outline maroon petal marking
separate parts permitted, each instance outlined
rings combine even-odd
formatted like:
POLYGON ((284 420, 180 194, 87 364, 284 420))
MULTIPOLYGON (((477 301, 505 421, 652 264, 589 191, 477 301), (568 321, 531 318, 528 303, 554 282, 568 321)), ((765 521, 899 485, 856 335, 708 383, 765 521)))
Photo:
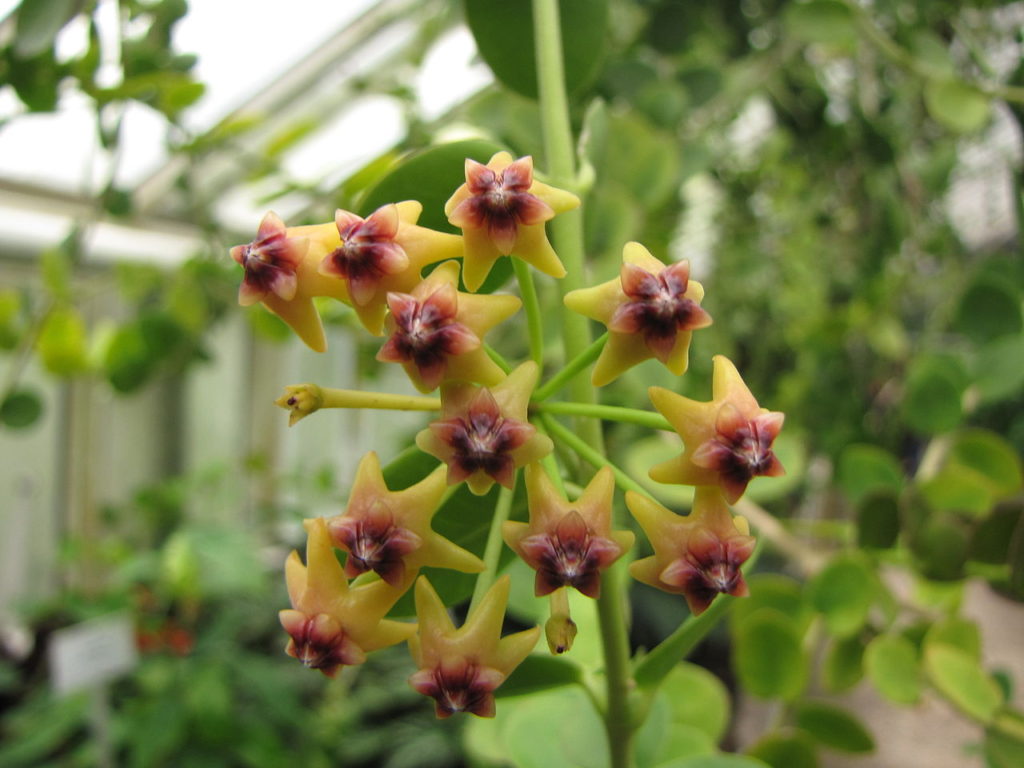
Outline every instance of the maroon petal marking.
POLYGON ((365 659, 365 653, 344 632, 337 620, 326 614, 308 615, 296 610, 286 610, 279 612, 282 625, 291 638, 286 651, 291 656, 301 661, 307 668, 318 669, 326 675, 333 677, 341 666, 362 664, 365 659))
POLYGON ((525 443, 536 429, 531 425, 503 416, 497 403, 488 388, 481 388, 470 404, 464 416, 435 421, 428 426, 435 435, 452 449, 449 461, 449 483, 459 482, 478 471, 482 471, 506 487, 511 487, 515 465, 510 453, 525 443))
POLYGON ((395 331, 376 356, 382 361, 410 363, 416 366, 424 385, 430 389, 436 388, 444 378, 447 369, 448 357, 463 354, 480 346, 480 340, 469 328, 455 320, 457 313, 457 291, 453 285, 446 283, 421 302, 411 295, 392 292, 388 294, 388 303, 395 326, 395 331))
POLYGON ((456 207, 449 216, 449 222, 464 229, 486 228, 491 239, 500 253, 507 255, 514 249, 520 225, 530 226, 540 224, 554 217, 554 210, 544 201, 528 192, 532 182, 532 158, 528 156, 515 161, 499 173, 471 160, 466 161, 467 188, 471 194, 456 207))
POLYGON ((715 436, 698 446, 690 458, 695 465, 715 471, 721 475, 727 497, 731 502, 742 495, 751 479, 757 476, 777 476, 783 473, 784 469, 772 450, 772 445, 783 424, 784 414, 777 412, 762 413, 749 420, 744 418, 737 408, 729 402, 720 408, 716 418, 715 436))
POLYGON ((724 540, 708 528, 697 528, 689 538, 686 551, 663 570, 659 577, 665 584, 682 591, 695 615, 704 611, 719 593, 741 596, 748 592, 740 567, 751 555, 755 541, 751 536, 737 535, 724 540))
POLYGON ((397 586, 403 581, 406 570, 404 558, 422 545, 422 539, 413 531, 395 524, 391 513, 380 505, 361 513, 356 512, 344 515, 331 521, 328 527, 333 544, 348 553, 345 566, 345 574, 351 578, 371 570, 392 586, 397 586))
POLYGON ((296 272, 299 264, 308 249, 308 240, 304 238, 289 238, 283 221, 274 212, 265 215, 259 226, 256 239, 250 243, 233 247, 230 252, 232 258, 244 267, 244 276, 239 292, 239 304, 247 306, 262 300, 272 293, 286 301, 292 300, 296 293, 298 285, 296 272))
POLYGON ((394 239, 398 232, 399 220, 397 209, 394 205, 387 205, 377 210, 365 220, 351 213, 340 210, 336 211, 335 221, 342 243, 339 247, 325 257, 320 266, 320 271, 348 281, 350 295, 356 304, 364 306, 373 300, 382 277, 399 273, 408 268, 409 260, 405 251, 394 239))
POLYGON ((462 661, 448 667, 440 666, 436 668, 419 670, 410 677, 410 685, 420 693, 435 699, 437 718, 447 718, 458 712, 467 712, 483 717, 493 717, 495 712, 494 691, 505 678, 498 670, 462 661))
POLYGON ((595 535, 577 511, 571 509, 559 522, 553 533, 536 534, 525 538, 520 542, 520 547, 529 565, 537 570, 534 593, 539 597, 548 594, 563 586, 571 586, 590 597, 597 598, 600 593, 600 571, 609 566, 621 553, 621 548, 612 540, 595 535))
POLYGON ((685 297, 689 278, 689 263, 684 261, 665 267, 657 276, 634 264, 623 263, 620 273, 620 283, 627 300, 616 308, 608 325, 610 330, 620 333, 642 333, 649 349, 661 362, 667 362, 679 332, 704 327, 711 322, 710 315, 694 301, 685 297))

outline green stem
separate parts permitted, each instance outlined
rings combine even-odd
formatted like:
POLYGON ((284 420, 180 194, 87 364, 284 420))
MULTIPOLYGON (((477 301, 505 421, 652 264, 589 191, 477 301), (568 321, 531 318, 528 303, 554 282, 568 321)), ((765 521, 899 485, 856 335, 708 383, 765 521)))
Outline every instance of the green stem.
POLYGON ((529 265, 520 259, 512 257, 512 263, 519 287, 520 293, 527 319, 529 345, 531 358, 539 365, 543 367, 543 324, 542 313, 531 271, 529 265))
POLYGON ((601 353, 608 339, 609 334, 605 333, 569 362, 554 376, 534 392, 531 398, 533 402, 540 402, 558 392, 564 385, 592 363, 601 353))
MULTIPOLYGON (((572 189, 576 188, 574 147, 565 82, 558 0, 532 0, 539 100, 547 170, 554 185, 572 189)), ((609 744, 611 768, 630 768, 634 725, 629 706, 630 674, 630 657, 624 608, 625 596, 620 577, 621 567, 614 567, 606 573, 598 605, 605 668, 606 690, 605 728, 609 744)), ((570 291, 583 287, 585 279, 583 224, 582 212, 578 209, 558 215, 548 225, 553 244, 568 274, 557 284, 562 297, 570 291)), ((565 360, 574 360, 591 345, 589 319, 570 311, 562 304, 562 335, 565 360)), ((599 455, 603 454, 603 439, 600 422, 585 421, 577 426, 584 441, 590 444, 599 455)), ((596 402, 596 393, 588 380, 577 376, 571 382, 570 391, 572 399, 578 402, 596 402)))
POLYGON ((437 411, 441 410, 441 402, 439 398, 371 392, 326 388, 321 388, 322 398, 321 408, 359 408, 392 410, 437 411))
POLYGON ((623 490, 631 490, 650 498, 654 498, 650 492, 619 467, 590 446, 577 435, 558 422, 550 415, 542 414, 539 418, 550 436, 570 449, 597 469, 606 466, 612 469, 617 483, 623 490))
POLYGON ((495 581, 503 545, 502 530, 503 523, 508 519, 511 511, 514 491, 503 486, 500 491, 487 539, 483 558, 485 565, 484 571, 479 574, 476 580, 469 610, 472 611, 486 592, 495 581))
POLYGON ((623 407, 571 402, 547 402, 533 404, 533 409, 539 412, 565 415, 582 416, 638 425, 650 428, 674 432, 674 429, 668 421, 659 414, 648 411, 623 407))
POLYGON ((511 364, 496 350, 489 345, 483 344, 484 350, 488 357, 499 366, 505 374, 511 373, 512 368, 511 364))

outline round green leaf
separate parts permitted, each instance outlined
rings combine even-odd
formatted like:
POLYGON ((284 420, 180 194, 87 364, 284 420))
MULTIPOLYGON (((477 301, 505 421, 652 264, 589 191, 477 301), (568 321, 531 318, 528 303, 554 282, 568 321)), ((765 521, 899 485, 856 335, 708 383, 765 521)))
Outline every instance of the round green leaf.
POLYGON ((774 768, 818 768, 818 759, 814 743, 808 735, 800 730, 788 733, 779 733, 771 734, 763 738, 750 749, 750 755, 763 761, 774 768))
POLYGON ((1002 704, 1002 693, 997 683, 981 666, 978 660, 967 653, 952 646, 943 644, 932 644, 925 647, 924 664, 930 680, 942 694, 967 715, 984 724, 990 723, 1002 704))
POLYGON ((22 0, 17 11, 16 22, 16 31, 13 41, 13 50, 18 57, 27 59, 41 53, 52 45, 57 35, 63 27, 78 12, 78 3, 74 0, 22 0))
MULTIPOLYGON (((537 83, 532 4, 489 0, 464 0, 465 17, 482 57, 500 82, 512 90, 531 98, 537 98, 537 83)), ((559 6, 565 80, 569 92, 578 91, 594 80, 598 73, 604 54, 608 15, 608 0, 561 0, 559 6)))
POLYGON ((745 690, 753 695, 763 698, 792 699, 799 695, 806 685, 808 672, 808 660, 802 645, 802 638, 788 617, 772 608, 763 608, 751 614, 735 629, 732 653, 732 664, 745 690))
POLYGON ((903 417, 911 428, 929 434, 933 434, 950 431, 960 424, 962 417, 962 397, 966 382, 966 375, 950 358, 922 357, 914 361, 908 373, 902 406, 903 417))
POLYGON ((41 415, 43 410, 42 400, 34 391, 22 389, 10 392, 0 404, 0 422, 11 429, 20 429, 29 427, 37 421, 41 415))
POLYGON ((786 30, 796 38, 805 42, 845 45, 855 44, 857 38, 856 23, 850 8, 837 0, 811 0, 811 2, 787 4, 785 18, 786 30))
POLYGON ((724 736, 728 726, 731 708, 728 690, 719 678, 704 668, 684 661, 675 667, 663 681, 659 690, 664 695, 669 706, 672 726, 693 726, 707 735, 713 744, 719 742, 724 736))
POLYGON ((54 309, 48 316, 41 329, 37 342, 37 348, 41 362, 47 371, 58 376, 70 376, 81 372, 87 368, 87 336, 85 324, 80 313, 71 306, 54 309))
POLYGON ((801 584, 793 578, 782 574, 764 572, 752 575, 747 579, 749 595, 746 599, 736 601, 730 612, 730 623, 734 629, 738 627, 753 613, 763 608, 772 608, 786 616, 801 635, 805 631, 813 617, 811 608, 804 598, 801 584))
POLYGON ((507 710, 509 704, 518 704, 511 712, 503 713, 504 723, 503 734, 509 755, 520 768, 548 768, 553 765, 576 765, 588 768, 598 768, 608 764, 607 745, 603 724, 590 699, 579 686, 571 686, 535 695, 516 701, 503 701, 501 705, 507 710))
POLYGON ((1024 333, 999 338, 985 344, 978 350, 972 366, 975 388, 984 404, 1017 396, 1024 385, 1024 333))
POLYGON ((988 728, 986 732, 984 753, 992 768, 1020 768, 1024 763, 1024 716, 1016 712, 1010 711, 1001 714, 997 719, 996 725, 988 728))
POLYGON ((1024 483, 1020 457, 1012 444, 997 433, 982 429, 970 429, 956 434, 946 462, 972 470, 982 477, 991 491, 994 500, 1000 500, 1017 494, 1024 483))
POLYGON ((864 643, 858 635, 845 638, 838 638, 833 641, 825 657, 822 673, 822 681, 824 686, 828 691, 838 693, 849 689, 856 685, 863 677, 864 671, 863 667, 864 643))
POLYGON ((805 730, 819 743, 836 750, 853 753, 871 753, 875 747, 873 738, 860 721, 848 712, 834 705, 813 701, 801 701, 795 707, 795 721, 797 726, 805 730))
POLYGON ((981 129, 988 121, 992 110, 989 98, 974 88, 959 80, 946 80, 932 79, 927 82, 924 91, 924 98, 927 109, 933 118, 947 128, 957 133, 968 133, 981 129))
POLYGON ((1021 310, 1021 298, 1011 285, 992 275, 981 275, 969 286, 961 297, 953 323, 953 329, 965 335, 976 343, 981 344, 1002 336, 1018 334, 1024 329, 1021 310))
POLYGON ((936 581, 953 581, 963 578, 968 546, 967 531, 953 519, 936 519, 928 522, 911 540, 911 548, 917 558, 919 568, 925 577, 936 581))
POLYGON ((661 764, 656 768, 769 768, 766 763, 751 757, 729 754, 719 754, 688 758, 680 760, 675 760, 661 764))
POLYGON ((979 627, 975 622, 957 617, 950 617, 933 624, 928 630, 924 638, 924 646, 928 648, 939 645, 948 646, 967 654, 971 658, 979 662, 981 658, 981 643, 979 627))
POLYGON ((892 701, 902 704, 913 704, 919 699, 921 690, 921 675, 915 646, 905 637, 898 634, 885 634, 875 638, 869 643, 865 652, 864 662, 869 678, 882 695, 892 701))
POLYGON ((124 393, 134 391, 144 384, 152 372, 155 361, 141 329, 137 322, 122 327, 115 331, 106 350, 104 366, 108 380, 115 390, 124 393))
POLYGON ((838 637, 850 636, 859 631, 864 624, 877 591, 874 574, 859 560, 848 557, 839 557, 831 562, 807 584, 807 596, 814 608, 823 614, 826 627, 831 634, 838 637))
POLYGON ((1002 564, 1008 561, 1013 534, 1021 520, 1024 510, 1020 504, 1006 506, 1002 505, 993 510, 991 514, 974 527, 968 549, 969 560, 993 564, 1002 564))
POLYGON ((897 542, 900 530, 900 509, 898 497, 890 491, 879 491, 862 498, 857 507, 857 541, 859 547, 885 549, 893 547, 897 542))
POLYGON ((880 490, 887 490, 897 492, 902 488, 904 474, 898 459, 888 451, 879 447, 867 444, 851 444, 844 449, 839 459, 837 478, 839 485, 854 504, 858 502, 865 496, 880 490))

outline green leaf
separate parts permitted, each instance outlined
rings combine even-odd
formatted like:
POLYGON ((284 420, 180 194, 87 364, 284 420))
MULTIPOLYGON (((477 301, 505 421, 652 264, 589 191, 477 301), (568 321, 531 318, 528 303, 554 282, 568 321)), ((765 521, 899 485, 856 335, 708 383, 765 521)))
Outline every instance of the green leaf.
POLYGON ((953 323, 953 329, 965 335, 976 344, 982 344, 1002 336, 1019 334, 1024 328, 1021 310, 1021 297, 1012 285, 999 279, 994 275, 983 274, 979 276, 970 284, 961 297, 953 323))
POLYGON ((140 325, 136 322, 120 327, 115 331, 106 350, 103 364, 107 378, 114 389, 122 393, 128 393, 137 390, 150 378, 155 366, 155 361, 147 344, 140 325))
POLYGON ((686 725, 696 728, 706 735, 713 744, 718 743, 724 736, 728 728, 731 709, 728 689, 717 676, 700 666, 685 661, 679 663, 664 680, 660 688, 669 705, 672 723, 679 726, 686 725))
POLYGON ((732 665, 744 689, 751 694, 763 698, 793 699, 802 692, 807 682, 808 672, 808 660, 802 644, 802 637, 788 617, 773 608, 762 608, 748 616, 734 631, 734 642, 732 650, 732 665))
POLYGON ((887 549, 896 545, 900 530, 900 507, 898 497, 890 491, 881 491, 863 497, 857 507, 857 542, 859 547, 868 548, 887 549))
POLYGON ((1024 385, 1024 333, 1011 336, 1001 337, 985 344, 977 351, 972 367, 974 385, 981 402, 986 404, 1014 397, 1018 395, 1024 385))
POLYGON ((923 640, 925 649, 935 646, 945 645, 965 653, 977 662, 981 661, 981 641, 979 627, 975 622, 958 617, 949 617, 932 625, 928 630, 923 640))
POLYGON ((750 750, 749 754, 763 761, 774 768, 816 768, 819 764, 814 742, 805 732, 797 730, 790 732, 769 734, 754 745, 750 750))
POLYGON ((519 768, 549 768, 554 765, 570 765, 585 768, 602 768, 608 764, 607 742, 603 724, 590 699, 579 686, 571 686, 516 700, 502 701, 504 726, 502 733, 507 752, 519 768))
POLYGON ((496 692, 496 696, 501 697, 521 696, 567 685, 582 683, 582 672, 579 666, 564 659, 547 655, 531 654, 517 667, 496 692))
POLYGON ((763 762, 751 757, 729 754, 702 756, 682 759, 660 764, 657 768, 770 768, 763 762))
POLYGON ((10 391, 0 405, 0 423, 12 429, 21 429, 29 427, 39 419, 43 410, 42 400, 35 391, 26 389, 10 391))
POLYGON ((853 687, 863 678, 864 672, 863 658, 865 649, 863 640, 858 635, 854 635, 846 638, 838 638, 833 640, 826 655, 822 672, 822 682, 828 691, 837 693, 845 691, 853 687))
POLYGON ((730 624, 734 629, 740 626, 750 614, 763 608, 773 608, 787 617, 800 634, 806 631, 813 617, 812 608, 804 598, 801 584, 791 577, 781 574, 764 572, 754 574, 747 579, 749 594, 747 598, 736 601, 731 610, 730 624))
POLYGON ((830 704, 814 701, 801 701, 795 705, 794 717, 797 726, 805 730, 817 741, 824 746, 840 751, 852 753, 869 753, 875 750, 874 740, 871 735, 859 720, 845 710, 830 704))
POLYGON ((728 695, 721 683, 702 668, 684 663, 680 670, 686 669, 682 674, 670 674, 659 689, 634 740, 634 761, 636 765, 654 766, 669 761, 703 755, 710 755, 716 752, 716 743, 728 723, 729 707, 728 695), (700 704, 704 695, 710 696, 711 718, 701 711, 700 704), (694 682, 697 686, 691 691, 687 686, 694 682), (690 669, 698 671, 696 675, 689 675, 690 669), (711 737, 716 732, 719 736, 711 737))
POLYGON ((13 50, 16 56, 23 59, 34 57, 52 46, 57 35, 64 26, 76 15, 78 8, 77 0, 22 0, 18 8, 16 18, 16 30, 13 42, 13 50))
POLYGON ((807 584, 807 596, 813 607, 824 615, 826 628, 833 636, 846 637, 855 634, 863 627, 878 590, 874 575, 861 560, 846 556, 840 556, 832 561, 807 584))
POLYGON ((851 444, 844 449, 839 459, 837 481, 852 503, 856 504, 864 497, 878 491, 889 491, 898 492, 902 489, 904 473, 899 461, 894 455, 882 448, 867 444, 851 444))
POLYGON ((983 127, 988 123, 991 112, 991 104, 989 98, 976 89, 960 80, 946 79, 931 79, 925 84, 924 95, 925 105, 933 118, 947 128, 957 133, 971 133, 983 127))
POLYGON ((73 306, 57 307, 48 314, 37 339, 37 349, 41 363, 48 372, 58 376, 71 376, 85 370, 88 365, 86 350, 87 342, 85 324, 80 313, 73 306))
POLYGON ((926 647, 924 654, 924 665, 930 679, 937 689, 966 715, 984 724, 990 723, 1003 703, 1001 690, 996 682, 981 666, 979 661, 967 653, 949 645, 933 644, 926 647))
POLYGON ((917 560, 918 567, 925 578, 937 581, 954 581, 963 578, 968 546, 967 530, 952 518, 930 520, 915 534, 910 543, 917 560))
POLYGON ((1013 505, 1001 505, 995 508, 990 515, 981 521, 973 530, 968 549, 969 560, 992 564, 1003 564, 1007 562, 1010 554, 1010 546, 1014 532, 1020 523, 1024 510, 1020 504, 1013 505))
POLYGON ((850 46, 857 41, 856 21, 850 8, 837 0, 812 0, 805 3, 791 3, 786 6, 785 21, 786 29, 791 35, 804 42, 850 46))
POLYGON ((1013 496, 1019 492, 1024 482, 1020 457, 1012 444, 1000 435, 992 431, 981 429, 969 429, 961 432, 956 435, 948 453, 946 466, 955 465, 972 471, 980 477, 987 487, 994 501, 998 501, 1013 496))
POLYGON ((989 727, 986 731, 984 750, 985 756, 990 763, 992 768, 1020 768, 1024 763, 1024 716, 1017 712, 1009 711, 1000 714, 997 718, 995 725, 989 727))
POLYGON ((72 260, 67 248, 59 246, 45 250, 40 256, 40 269, 44 286, 54 299, 65 300, 70 297, 73 268, 72 260))
MULTIPOLYGON (((512 90, 530 98, 537 98, 537 83, 532 4, 497 2, 491 0, 464 0, 465 17, 482 57, 500 82, 512 90)), ((608 18, 608 0, 561 0, 559 6, 566 89, 571 93, 579 91, 593 81, 599 71, 604 55, 608 18)))
POLYGON ((921 674, 916 650, 913 644, 904 636, 897 634, 885 634, 875 638, 869 643, 865 652, 864 662, 869 678, 882 695, 894 702, 902 704, 912 704, 918 701, 921 691, 921 674))
POLYGON ((961 423, 962 415, 962 397, 966 384, 967 376, 961 365, 950 357, 924 356, 914 359, 907 376, 902 406, 902 414, 908 425, 915 430, 929 434, 935 434, 952 430, 961 423))

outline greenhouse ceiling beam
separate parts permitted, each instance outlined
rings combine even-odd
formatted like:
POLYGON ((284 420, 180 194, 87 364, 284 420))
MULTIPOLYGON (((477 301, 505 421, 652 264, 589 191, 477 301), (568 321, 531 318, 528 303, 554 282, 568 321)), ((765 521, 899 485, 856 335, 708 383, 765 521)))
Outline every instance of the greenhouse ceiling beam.
MULTIPOLYGON (((297 102, 307 98, 321 79, 328 76, 340 63, 368 44, 390 26, 405 19, 423 5, 422 0, 383 0, 364 13, 305 57, 262 90, 233 110, 203 135, 215 134, 220 129, 251 115, 273 116, 288 114, 297 102)), ((137 209, 148 212, 167 199, 180 177, 188 172, 189 158, 180 154, 173 156, 160 168, 136 187, 134 198, 137 209)), ((264 131, 254 131, 247 138, 250 143, 255 143, 258 135, 265 135, 264 131)))

